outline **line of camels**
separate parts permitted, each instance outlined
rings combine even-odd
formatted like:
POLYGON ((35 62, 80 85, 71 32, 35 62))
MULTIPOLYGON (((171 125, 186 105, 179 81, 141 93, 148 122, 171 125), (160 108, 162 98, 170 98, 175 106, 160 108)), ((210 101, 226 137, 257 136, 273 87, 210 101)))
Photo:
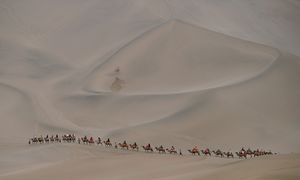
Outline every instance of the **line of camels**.
MULTIPOLYGON (((95 141, 93 137, 88 138, 87 136, 78 138, 73 134, 65 134, 60 137, 57 133, 56 135, 50 135, 52 136, 46 135, 44 138, 43 136, 30 138, 28 142, 30 144, 56 143, 61 143, 63 142, 68 143, 89 144, 93 144, 102 145, 106 146, 111 147, 113 146, 109 138, 105 141, 99 137, 95 141)), ((202 154, 206 156, 212 156, 213 154, 218 157, 223 157, 232 158, 236 157, 241 158, 256 157, 266 155, 270 155, 277 154, 270 151, 259 150, 259 149, 252 151, 250 148, 246 150, 243 147, 239 152, 235 152, 235 156, 232 152, 227 151, 227 152, 222 151, 219 149, 212 151, 208 148, 201 150, 199 150, 196 145, 194 148, 186 150, 193 155, 198 155, 202 154)), ((164 153, 183 155, 180 148, 177 151, 173 145, 169 148, 165 148, 161 145, 162 146, 152 148, 152 147, 149 143, 145 146, 141 146, 145 152, 153 152, 155 151, 161 154, 166 154, 164 153)), ((132 150, 139 151, 139 147, 136 142, 129 144, 125 141, 122 143, 114 143, 114 147, 117 149, 118 147, 125 150, 132 150)))

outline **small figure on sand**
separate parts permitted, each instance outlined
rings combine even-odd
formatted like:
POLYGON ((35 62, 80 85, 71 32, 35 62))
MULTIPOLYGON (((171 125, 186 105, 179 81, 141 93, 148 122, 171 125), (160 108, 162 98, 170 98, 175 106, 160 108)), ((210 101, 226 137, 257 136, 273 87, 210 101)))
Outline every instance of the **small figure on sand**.
POLYGON ((114 91, 120 91, 122 88, 124 83, 125 83, 123 79, 122 81, 119 77, 115 77, 115 79, 111 86, 111 90, 114 91))
POLYGON ((117 73, 119 73, 120 72, 120 68, 118 67, 117 67, 114 72, 117 73))

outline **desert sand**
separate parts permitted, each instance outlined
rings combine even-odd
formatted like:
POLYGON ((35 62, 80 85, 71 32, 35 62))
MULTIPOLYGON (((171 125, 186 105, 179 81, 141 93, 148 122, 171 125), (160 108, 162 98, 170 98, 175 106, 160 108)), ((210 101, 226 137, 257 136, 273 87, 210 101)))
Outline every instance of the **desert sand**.
POLYGON ((0 179, 232 179, 300 179, 300 80, 300 3, 296 0, 255 0, 251 1, 213 0, 208 1, 176 0, 143 0, 37 1, 9 1, 1 0, 0 6, 0 179), (184 156, 129 151, 93 145, 65 144, 41 144, 27 145, 30 137, 56 133, 60 134, 73 133, 78 136, 99 136, 119 143, 125 140, 143 145, 149 143, 156 145, 174 146, 182 150, 184 156), (189 155, 186 150, 196 145, 203 149, 207 147, 227 151, 238 151, 241 147, 270 150, 279 154, 243 160, 238 158, 232 159, 189 155))

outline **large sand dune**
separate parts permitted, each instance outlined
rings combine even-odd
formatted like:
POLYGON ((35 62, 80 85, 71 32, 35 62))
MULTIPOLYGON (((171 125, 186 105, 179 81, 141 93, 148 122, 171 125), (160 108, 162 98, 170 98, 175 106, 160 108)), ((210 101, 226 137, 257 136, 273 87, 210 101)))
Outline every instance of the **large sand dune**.
POLYGON ((0 6, 0 179, 39 179, 47 177, 53 179, 127 179, 182 179, 299 179, 300 127, 300 82, 300 35, 300 5, 298 0, 255 0, 251 1, 185 0, 156 0, 152 1, 124 0, 56 1, 3 1, 0 6), (26 144, 29 137, 48 133, 74 133, 78 135, 91 135, 105 137, 111 137, 113 141, 136 141, 141 144, 147 143, 173 145, 184 151, 194 145, 236 151, 243 147, 270 149, 284 155, 241 161, 237 159, 230 160, 217 158, 162 156, 155 154, 135 153, 95 147, 60 144, 30 146, 26 144), (116 68, 120 68, 120 72, 115 72, 116 68))

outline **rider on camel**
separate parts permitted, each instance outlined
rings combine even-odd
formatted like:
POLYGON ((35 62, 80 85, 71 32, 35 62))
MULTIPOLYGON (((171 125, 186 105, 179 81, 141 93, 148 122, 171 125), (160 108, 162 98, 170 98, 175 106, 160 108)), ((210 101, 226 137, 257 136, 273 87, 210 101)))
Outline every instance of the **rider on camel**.
POLYGON ((192 152, 198 152, 199 151, 197 146, 195 146, 192 150, 192 152))
POLYGON ((171 148, 171 151, 175 151, 175 147, 173 145, 171 148))
POLYGON ((245 154, 246 151, 245 151, 244 147, 243 147, 240 152, 241 154, 245 154))
POLYGON ((125 141, 124 139, 123 145, 127 145, 126 139, 125 141))

